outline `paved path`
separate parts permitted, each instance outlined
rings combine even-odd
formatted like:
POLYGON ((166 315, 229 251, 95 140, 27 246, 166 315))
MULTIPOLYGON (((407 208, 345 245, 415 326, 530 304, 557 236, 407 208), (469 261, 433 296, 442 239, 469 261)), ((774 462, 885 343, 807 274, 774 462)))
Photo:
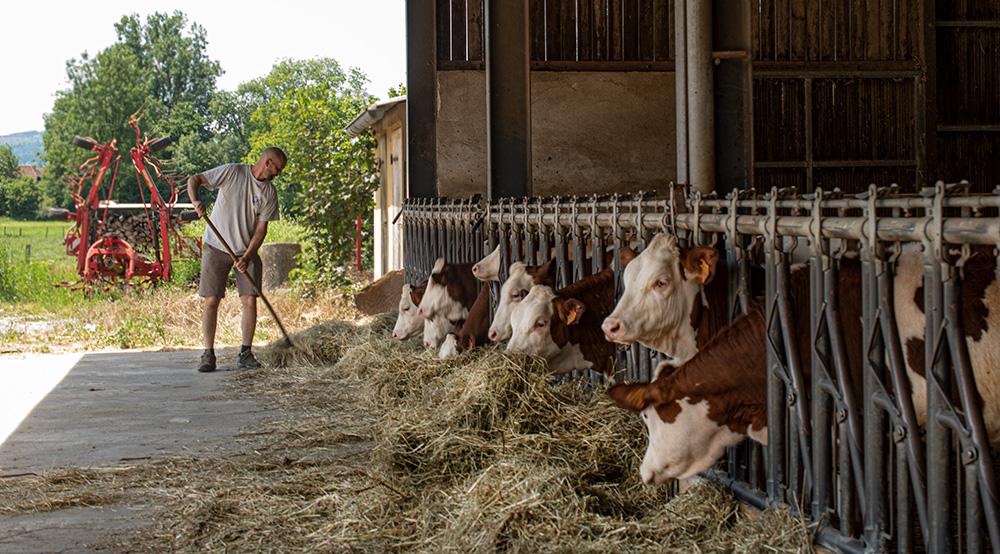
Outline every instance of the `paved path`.
MULTIPOLYGON (((0 478, 61 467, 103 467, 129 460, 160 457, 172 454, 193 455, 218 453, 234 442, 241 429, 256 420, 265 408, 251 401, 235 399, 220 381, 232 373, 225 371, 203 374, 194 371, 201 351, 170 352, 113 352, 76 355, 37 355, 24 358, 0 357, 0 478)), ((107 531, 145 524, 135 507, 83 508, 12 517, 0 515, 0 553, 78 553, 93 552, 80 546, 107 531)), ((235 350, 220 351, 220 368, 235 367, 235 350)))

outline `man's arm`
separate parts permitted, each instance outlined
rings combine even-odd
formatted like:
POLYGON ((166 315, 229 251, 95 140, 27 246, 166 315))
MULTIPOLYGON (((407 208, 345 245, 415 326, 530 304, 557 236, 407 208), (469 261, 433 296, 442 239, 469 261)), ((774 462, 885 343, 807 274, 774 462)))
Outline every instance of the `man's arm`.
POLYGON ((236 270, 244 272, 250 260, 260 247, 267 233, 268 221, 259 221, 257 224, 250 242, 244 255, 239 258, 235 265, 236 270))
POLYGON ((204 176, 203 174, 197 174, 190 177, 187 182, 187 186, 189 197, 199 217, 207 217, 207 210, 204 203, 200 201, 200 188, 209 184, 208 180, 204 176))

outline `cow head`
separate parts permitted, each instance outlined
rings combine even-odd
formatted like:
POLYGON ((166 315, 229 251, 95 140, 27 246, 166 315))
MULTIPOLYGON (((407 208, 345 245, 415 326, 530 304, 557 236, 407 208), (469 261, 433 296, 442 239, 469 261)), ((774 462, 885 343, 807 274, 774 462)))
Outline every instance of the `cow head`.
POLYGON ((577 299, 564 299, 556 295, 550 286, 535 285, 530 290, 527 296, 514 307, 511 316, 512 333, 508 345, 508 350, 544 357, 551 360, 558 355, 566 344, 566 326, 578 323, 587 307, 577 299))
POLYGON ((607 340, 623 344, 637 342, 682 361, 689 359, 696 351, 695 330, 691 323, 692 306, 704 286, 715 277, 719 254, 714 248, 698 247, 688 250, 680 249, 672 235, 662 233, 653 238, 648 247, 625 267, 623 277, 624 291, 614 311, 605 320, 602 327, 607 340))
POLYGON ((452 331, 454 327, 448 319, 440 315, 433 318, 423 318, 423 344, 426 349, 438 348, 443 343, 447 336, 452 331))
POLYGON ((419 304, 418 312, 423 318, 434 319, 440 316, 451 321, 455 321, 466 318, 468 314, 468 310, 459 299, 453 298, 448 289, 451 283, 457 282, 459 269, 451 264, 445 264, 443 258, 438 258, 429 277, 424 295, 419 304))
POLYGON ((511 316, 514 306, 525 298, 533 285, 540 285, 553 286, 555 281, 555 264, 554 259, 538 267, 528 266, 518 261, 510 266, 508 278, 501 287, 499 300, 493 322, 488 333, 489 340, 493 342, 502 342, 511 338, 511 316))
POLYGON ((648 431, 649 443, 640 470, 643 483, 668 483, 676 479, 689 478, 712 467, 723 455, 727 447, 737 444, 744 436, 710 419, 709 414, 710 409, 708 400, 691 401, 689 397, 677 398, 672 389, 669 374, 665 376, 661 374, 654 382, 616 385, 608 389, 608 394, 617 405, 641 415, 648 431))
POLYGON ((418 315, 418 305, 423 295, 424 285, 417 287, 412 287, 407 283, 403 287, 398 310, 398 317, 392 333, 393 338, 397 340, 403 340, 414 336, 423 330, 423 318, 418 315))
POLYGON ((474 276, 484 282, 495 281, 499 281, 500 255, 500 246, 498 245, 493 251, 473 266, 472 271, 474 276))
POLYGON ((446 359, 454 357, 462 352, 458 349, 458 340, 457 335, 453 333, 449 333, 441 345, 438 355, 439 359, 446 359))

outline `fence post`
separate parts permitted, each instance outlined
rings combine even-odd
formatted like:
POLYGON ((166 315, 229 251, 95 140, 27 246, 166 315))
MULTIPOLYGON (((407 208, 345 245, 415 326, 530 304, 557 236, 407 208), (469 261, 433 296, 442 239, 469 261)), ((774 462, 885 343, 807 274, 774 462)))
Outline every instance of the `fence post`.
POLYGON ((30 256, 31 246, 32 245, 28 244, 26 246, 26 262, 29 262, 30 260, 30 256))

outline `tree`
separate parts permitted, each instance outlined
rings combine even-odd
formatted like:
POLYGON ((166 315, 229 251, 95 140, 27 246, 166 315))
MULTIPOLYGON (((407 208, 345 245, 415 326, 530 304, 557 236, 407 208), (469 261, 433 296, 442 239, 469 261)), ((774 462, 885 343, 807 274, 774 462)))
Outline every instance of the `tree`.
POLYGON ((377 186, 373 138, 369 135, 356 139, 347 136, 344 127, 376 99, 364 89, 368 79, 358 70, 344 71, 334 59, 320 58, 309 60, 285 60, 275 65, 269 75, 237 90, 243 98, 241 105, 256 106, 247 125, 251 144, 250 153, 244 160, 252 163, 263 149, 272 145, 282 147, 289 156, 288 166, 277 182, 283 215, 300 216, 316 246, 313 261, 320 282, 330 283, 337 280, 338 270, 351 260, 354 253, 355 220, 360 214, 367 222, 365 236, 370 238, 373 192, 377 186))
POLYGON ((31 177, 20 177, 15 179, 0 180, 0 214, 16 219, 32 219, 37 218, 41 199, 40 189, 31 177))
MULTIPOLYGON (((196 24, 187 25, 187 18, 179 11, 170 15, 154 12, 143 25, 136 15, 126 16, 116 23, 117 41, 91 58, 87 53, 66 63, 70 88, 58 93, 52 113, 46 116, 44 139, 47 164, 44 185, 47 202, 55 206, 72 207, 71 191, 63 182, 64 177, 75 175, 78 166, 92 154, 75 147, 70 143, 75 135, 89 136, 101 143, 115 140, 125 166, 119 170, 115 196, 120 201, 139 201, 140 191, 135 174, 129 167, 128 150, 135 145, 135 134, 128 125, 129 116, 139 110, 142 115, 141 129, 151 137, 170 136, 177 143, 183 136, 194 135, 202 142, 212 137, 210 104, 216 78, 222 73, 219 64, 207 57, 205 30, 196 24)), ((172 148, 156 154, 161 159, 171 159, 172 148)))
POLYGON ((18 157, 14 155, 12 147, 8 145, 0 145, 0 182, 17 178, 20 174, 19 162, 18 157))

